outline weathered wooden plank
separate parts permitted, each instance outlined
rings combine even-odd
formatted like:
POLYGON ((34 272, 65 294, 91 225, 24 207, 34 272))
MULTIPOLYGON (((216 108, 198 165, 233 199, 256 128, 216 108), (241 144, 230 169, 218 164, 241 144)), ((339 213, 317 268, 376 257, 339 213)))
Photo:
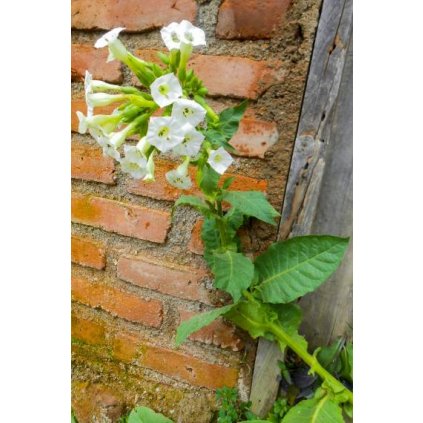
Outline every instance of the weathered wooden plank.
MULTIPOLYGON (((302 234, 323 233, 338 235, 350 235, 352 230, 352 43, 352 0, 324 0, 310 68, 283 206, 278 239, 284 239, 302 234)), ((342 265, 334 277, 314 293, 306 296, 301 300, 305 313, 303 329, 311 345, 324 344, 334 336, 344 333, 351 321, 352 291, 352 244, 342 265)), ((279 382, 276 376, 279 372, 276 364, 281 355, 264 340, 260 340, 255 366, 251 395, 254 411, 264 418, 276 396, 279 382)))

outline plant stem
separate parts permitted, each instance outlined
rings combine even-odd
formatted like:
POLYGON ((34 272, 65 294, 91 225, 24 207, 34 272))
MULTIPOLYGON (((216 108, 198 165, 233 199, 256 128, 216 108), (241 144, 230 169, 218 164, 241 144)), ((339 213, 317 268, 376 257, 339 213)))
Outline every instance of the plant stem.
POLYGON ((338 386, 340 389, 344 389, 348 395, 348 400, 352 405, 353 401, 353 393, 349 390, 339 381, 330 373, 324 368, 320 364, 317 360, 317 358, 311 355, 304 349, 278 325, 271 322, 268 326, 269 331, 275 335, 277 339, 281 341, 285 344, 297 354, 304 362, 310 366, 311 370, 315 372, 324 380, 330 381, 332 385, 338 386))

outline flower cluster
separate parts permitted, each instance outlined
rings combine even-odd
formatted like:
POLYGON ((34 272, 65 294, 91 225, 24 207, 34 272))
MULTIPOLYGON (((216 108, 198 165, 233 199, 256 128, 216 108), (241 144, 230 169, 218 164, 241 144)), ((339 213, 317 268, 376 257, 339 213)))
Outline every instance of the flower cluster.
POLYGON ((85 78, 85 97, 87 105, 87 115, 77 112, 79 120, 79 132, 83 134, 89 132, 103 149, 103 153, 120 162, 121 169, 135 178, 154 182, 154 159, 157 154, 168 153, 181 160, 181 164, 175 169, 168 172, 165 179, 172 185, 181 189, 188 189, 193 185, 188 170, 190 163, 209 166, 221 176, 231 164, 233 159, 223 146, 217 146, 207 139, 207 130, 218 122, 219 118, 205 100, 207 90, 202 83, 186 65, 194 46, 206 46, 204 31, 185 20, 179 23, 173 23, 161 29, 161 36, 169 51, 168 55, 159 52, 159 57, 165 67, 140 59, 128 52, 117 36, 126 28, 116 28, 103 35, 95 44, 96 48, 108 47, 109 52, 108 61, 119 60, 128 66, 138 78, 144 89, 127 86, 120 86, 93 79, 87 70, 85 78), (115 105, 115 109, 110 115, 94 114, 94 108, 115 105), (137 145, 124 145, 125 141, 131 137, 139 138, 137 145), (123 145, 123 157, 120 150, 123 145))

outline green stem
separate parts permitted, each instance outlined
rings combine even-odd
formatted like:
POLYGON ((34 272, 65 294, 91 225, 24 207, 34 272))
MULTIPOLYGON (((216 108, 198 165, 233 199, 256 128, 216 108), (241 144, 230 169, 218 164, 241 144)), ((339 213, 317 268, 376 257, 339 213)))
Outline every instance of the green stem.
POLYGON ((317 358, 311 355, 298 343, 287 334, 279 325, 272 323, 268 324, 268 330, 276 336, 276 338, 285 344, 297 354, 304 362, 310 366, 311 370, 315 372, 324 380, 330 381, 332 385, 338 386, 340 390, 343 389, 347 392, 348 396, 348 400, 352 405, 353 401, 353 393, 349 390, 330 373, 323 367, 320 364, 317 360, 317 358))

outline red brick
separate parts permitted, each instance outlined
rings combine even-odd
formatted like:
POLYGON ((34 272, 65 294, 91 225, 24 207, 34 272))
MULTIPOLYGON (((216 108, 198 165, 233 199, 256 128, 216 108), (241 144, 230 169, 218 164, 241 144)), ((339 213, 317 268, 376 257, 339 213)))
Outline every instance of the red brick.
POLYGON ((237 150, 236 154, 240 156, 264 158, 264 155, 267 150, 278 141, 279 136, 276 124, 273 122, 269 122, 253 118, 243 118, 240 123, 239 129, 229 143, 237 150))
POLYGON ((203 242, 201 238, 201 231, 203 223, 203 219, 198 219, 194 225, 191 233, 191 237, 188 245, 188 249, 192 252, 199 255, 203 255, 204 251, 204 246, 203 242))
POLYGON ((161 263, 153 261, 149 258, 137 256, 138 257, 121 257, 118 262, 117 267, 117 273, 119 278, 145 288, 151 289, 162 293, 181 298, 188 299, 205 303, 210 303, 208 291, 200 282, 207 274, 205 270, 190 267, 174 266, 167 263, 161 263))
POLYGON ((127 236, 159 243, 164 243, 171 224, 171 218, 170 213, 163 211, 152 209, 99 197, 76 193, 72 193, 72 221, 74 222, 101 228, 105 230, 127 236))
MULTIPOLYGON (((165 177, 166 172, 176 167, 177 163, 172 162, 158 159, 160 160, 156 160, 155 169, 155 182, 144 182, 141 180, 130 179, 127 186, 128 192, 139 195, 146 196, 157 199, 173 201, 177 199, 181 195, 181 191, 168 183, 165 177)), ((267 187, 267 182, 264 180, 260 180, 245 176, 228 173, 221 180, 221 185, 228 176, 234 176, 235 178, 231 186, 231 190, 238 190, 242 191, 253 190, 266 191, 267 187)), ((193 181, 193 187, 189 190, 185 190, 183 194, 192 194, 199 195, 200 191, 195 184, 195 167, 190 167, 190 175, 193 181)))
POLYGON ((281 25, 291 1, 292 0, 224 0, 219 8, 218 21, 216 29, 216 34, 218 38, 229 39, 270 39, 274 34, 276 29, 281 25))
MULTIPOLYGON (((74 132, 78 132, 79 120, 76 114, 76 111, 81 111, 85 116, 87 113, 87 108, 86 103, 84 99, 72 99, 71 104, 71 130, 74 132)), ((109 105, 111 106, 97 107, 95 109, 95 114, 111 114, 116 107, 116 105, 109 105)))
MULTIPOLYGON (((235 327, 232 325, 225 322, 221 319, 217 319, 209 325, 192 334, 189 338, 194 341, 197 341, 208 344, 212 344, 224 348, 229 348, 234 351, 238 351, 244 347, 242 340, 235 334, 235 327)), ((197 314, 199 314, 183 309, 179 309, 179 315, 181 321, 187 320, 197 314)))
POLYGON ((107 49, 98 49, 88 45, 77 44, 73 44, 71 48, 71 81, 84 81, 86 69, 93 75, 93 79, 97 79, 118 84, 123 81, 123 75, 120 62, 115 60, 107 63, 108 51, 107 49))
POLYGON ((83 341, 89 344, 96 345, 101 345, 105 343, 106 335, 106 329, 103 323, 93 322, 95 321, 80 318, 76 315, 72 314, 71 334, 73 338, 83 341))
POLYGON ((134 294, 122 291, 112 287, 97 283, 92 283, 87 279, 79 277, 72 277, 72 299, 95 308, 98 307, 114 315, 130 321, 143 324, 148 326, 159 327, 162 322, 163 307, 161 302, 154 300, 149 300, 143 299, 134 294))
POLYGON ((104 245, 100 243, 87 238, 72 236, 71 241, 71 258, 72 262, 85 266, 90 267, 101 270, 105 268, 106 263, 105 250, 104 245))
MULTIPOLYGON (((232 387, 236 385, 238 377, 238 369, 211 363, 182 352, 155 345, 151 341, 144 339, 137 333, 127 331, 120 327, 116 329, 111 324, 101 324, 103 337, 98 339, 97 345, 108 346, 115 359, 150 369, 192 385, 213 389, 225 386, 232 387)), ((78 316, 74 316, 73 329, 97 327, 99 325, 92 321, 78 316)), ((78 339, 87 340, 86 335, 80 331, 73 335, 78 339)))
POLYGON ((98 182, 101 182, 107 184, 115 184, 114 176, 115 168, 115 164, 113 159, 104 155, 101 148, 83 144, 76 142, 72 142, 71 149, 71 174, 72 178, 98 182))
MULTIPOLYGON (((188 64, 188 68, 193 69, 198 77, 203 81, 211 96, 226 96, 238 98, 243 98, 256 99, 268 88, 272 85, 283 81, 283 77, 280 71, 281 62, 277 61, 271 62, 254 60, 247 58, 231 56, 197 55, 194 54, 188 64)), ((138 55, 145 60, 159 63, 156 54, 157 50, 146 49, 137 51, 138 55)), ((134 76, 133 83, 138 82, 134 76)))
POLYGON ((165 349, 158 347, 150 346, 145 348, 142 359, 140 362, 141 365, 184 381, 196 386, 205 387, 213 390, 224 386, 233 387, 236 385, 238 377, 238 370, 236 369, 206 362, 197 358, 170 350, 165 349))
POLYGON ((195 0, 122 0, 118 1, 114 0, 73 0, 71 9, 72 19, 72 27, 78 29, 111 29, 115 27, 125 27, 127 32, 135 32, 158 28, 175 21, 179 22, 183 19, 194 21, 197 13, 197 6, 195 0))

